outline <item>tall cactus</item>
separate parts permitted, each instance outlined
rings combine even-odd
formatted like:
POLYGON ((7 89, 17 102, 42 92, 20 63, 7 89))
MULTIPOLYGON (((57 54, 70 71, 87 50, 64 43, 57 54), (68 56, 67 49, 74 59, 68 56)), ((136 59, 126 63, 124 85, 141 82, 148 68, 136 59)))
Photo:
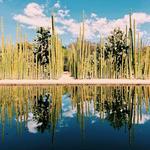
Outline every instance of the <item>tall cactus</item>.
POLYGON ((134 20, 134 58, 133 56, 134 60, 134 77, 137 78, 137 53, 136 40, 136 27, 135 18, 134 20))
POLYGON ((138 72, 137 70, 138 74, 138 78, 142 76, 142 73, 141 68, 142 70, 141 65, 141 55, 140 42, 140 36, 138 32, 138 49, 137 47, 138 51, 138 67, 137 68, 138 72))
POLYGON ((128 37, 129 35, 129 43, 130 41, 129 46, 129 65, 130 79, 132 77, 134 66, 134 52, 133 37, 132 22, 132 16, 130 12, 129 19, 130 24, 129 28, 129 32, 128 37))

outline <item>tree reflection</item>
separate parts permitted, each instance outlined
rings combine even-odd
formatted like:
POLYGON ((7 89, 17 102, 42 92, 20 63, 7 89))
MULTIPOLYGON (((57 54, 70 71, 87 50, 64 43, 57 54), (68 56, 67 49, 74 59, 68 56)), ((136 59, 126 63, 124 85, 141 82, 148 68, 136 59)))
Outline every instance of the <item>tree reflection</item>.
POLYGON ((52 143, 54 142, 55 132, 57 123, 60 116, 62 104, 62 88, 60 87, 52 87, 54 88, 50 88, 50 89, 47 93, 44 89, 43 92, 43 93, 39 95, 39 90, 36 94, 36 96, 34 96, 34 103, 32 111, 33 115, 33 120, 37 123, 37 127, 36 127, 38 131, 42 133, 47 130, 51 133, 52 137, 52 143))
POLYGON ((50 112, 52 104, 52 102, 51 98, 49 94, 44 94, 46 95, 40 95, 37 99, 36 95, 35 98, 34 96, 35 102, 33 109, 33 113, 34 117, 33 119, 37 121, 37 124, 39 124, 37 127, 38 131, 42 132, 43 133, 46 129, 50 129, 50 112))
POLYGON ((90 117, 91 115, 92 114, 99 118, 103 120, 107 120, 113 128, 119 130, 123 127, 125 127, 125 131, 127 131, 129 136, 129 143, 131 144, 133 140, 134 134, 134 125, 137 118, 139 118, 139 113, 141 109, 142 104, 138 102, 137 94, 139 97, 143 92, 140 90, 143 88, 135 87, 127 87, 129 86, 123 87, 94 87, 90 87, 86 86, 88 87, 78 87, 77 89, 75 86, 71 93, 73 106, 77 108, 77 117, 80 124, 81 130, 81 131, 85 131, 85 117, 90 117), (94 109, 94 114, 93 112, 94 109))
MULTIPOLYGON (((7 122, 12 123, 15 116, 17 132, 21 131, 23 126, 23 122, 27 123, 27 128, 30 121, 31 128, 37 130, 42 133, 46 131, 50 131, 52 138, 52 143, 54 142, 55 136, 56 126, 58 121, 61 116, 62 104, 62 95, 67 93, 71 98, 71 108, 76 110, 77 114, 76 118, 80 124, 81 132, 82 136, 84 137, 86 131, 86 122, 88 118, 98 120, 107 120, 113 128, 118 130, 124 127, 128 127, 129 142, 133 143, 134 132, 134 128, 135 124, 143 123, 144 117, 144 112, 149 116, 149 112, 150 102, 149 104, 150 96, 150 87, 142 87, 138 86, 136 87, 132 86, 132 87, 127 86, 123 87, 109 87, 101 86, 97 87, 93 86, 72 86, 66 87, 54 86, 49 87, 1 87, 0 90, 0 121, 2 125, 2 139, 4 139, 5 133, 5 129, 7 125, 7 122), (30 118, 29 114, 32 114, 30 118), (35 124, 33 127, 33 123, 35 124)), ((34 131, 30 133, 35 133, 34 131)))
POLYGON ((130 111, 126 102, 123 95, 122 94, 121 89, 114 89, 113 94, 113 100, 112 102, 108 101, 105 101, 104 105, 106 112, 106 118, 109 122, 110 121, 111 126, 116 129, 119 129, 127 123, 129 118, 130 111))

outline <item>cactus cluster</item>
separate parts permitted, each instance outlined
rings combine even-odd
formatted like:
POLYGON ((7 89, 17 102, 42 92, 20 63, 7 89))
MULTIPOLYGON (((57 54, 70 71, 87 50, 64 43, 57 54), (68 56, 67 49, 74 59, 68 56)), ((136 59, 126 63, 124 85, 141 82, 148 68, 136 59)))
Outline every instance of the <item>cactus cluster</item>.
POLYGON ((21 28, 18 24, 17 26, 16 35, 16 41, 15 45, 11 37, 5 37, 4 39, 4 32, 3 21, 2 17, 0 22, 1 26, 1 30, 0 33, 1 37, 0 52, 0 78, 3 79, 52 79, 56 79, 60 77, 63 72, 63 62, 64 64, 63 57, 63 51, 61 42, 54 28, 54 16, 52 16, 52 34, 50 38, 48 38, 48 56, 49 63, 46 65, 42 65, 38 63, 33 52, 34 50, 35 45, 31 43, 28 42, 27 35, 23 33, 21 28))
POLYGON ((33 52, 35 45, 28 42, 27 34, 23 34, 21 27, 17 24, 16 39, 15 45, 11 37, 5 37, 4 32, 3 18, 0 19, 0 79, 57 79, 63 74, 64 68, 68 68, 71 73, 71 75, 77 79, 84 79, 107 78, 125 78, 146 79, 150 79, 150 47, 146 46, 144 48, 142 41, 139 34, 136 30, 136 20, 132 21, 132 14, 129 15, 129 29, 126 25, 126 33, 118 30, 114 30, 114 36, 110 35, 106 41, 102 36, 99 43, 93 43, 86 40, 85 35, 86 30, 85 27, 85 23, 84 18, 80 28, 80 32, 78 37, 76 43, 72 43, 68 51, 67 55, 65 55, 65 51, 62 47, 61 41, 55 29, 54 15, 52 15, 51 20, 51 35, 48 39, 47 45, 41 45, 47 48, 47 51, 42 51, 47 61, 44 64, 38 63, 38 56, 33 54, 33 52), (106 43, 109 41, 111 44, 106 43), (67 61, 67 67, 66 64, 66 59, 67 61), (118 35, 119 39, 116 37, 118 35))
POLYGON ((129 29, 126 25, 126 30, 125 34, 120 30, 115 29, 113 35, 111 35, 107 38, 110 44, 107 44, 102 36, 100 42, 101 43, 93 43, 86 40, 85 39, 85 30, 86 32, 84 20, 83 22, 80 29, 80 33, 76 43, 72 44, 71 49, 69 55, 70 72, 75 78, 82 79, 87 78, 85 79, 92 78, 127 78, 132 79, 130 78, 141 79, 149 79, 150 77, 150 47, 146 46, 144 47, 140 38, 139 33, 137 33, 136 28, 136 21, 134 20, 132 25, 132 16, 130 13, 129 18, 129 29))

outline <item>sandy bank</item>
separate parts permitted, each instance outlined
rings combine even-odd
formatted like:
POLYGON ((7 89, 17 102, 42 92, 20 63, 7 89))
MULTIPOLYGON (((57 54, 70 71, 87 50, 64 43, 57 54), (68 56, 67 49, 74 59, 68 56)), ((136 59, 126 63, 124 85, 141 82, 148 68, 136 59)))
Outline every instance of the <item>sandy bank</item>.
POLYGON ((69 79, 62 79, 64 78, 57 80, 0 80, 0 85, 150 85, 150 80, 141 80, 131 79, 133 80, 127 79, 90 79, 92 80, 85 79, 81 80, 69 79))

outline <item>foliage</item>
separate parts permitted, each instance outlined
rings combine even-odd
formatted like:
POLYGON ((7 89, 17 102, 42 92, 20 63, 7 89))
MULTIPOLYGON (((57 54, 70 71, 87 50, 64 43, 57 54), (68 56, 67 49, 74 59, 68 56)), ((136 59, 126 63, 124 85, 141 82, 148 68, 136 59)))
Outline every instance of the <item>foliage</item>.
POLYGON ((109 59, 112 55, 113 63, 113 64, 116 68, 116 71, 119 72, 121 68, 122 62, 127 55, 129 48, 129 46, 127 44, 126 36, 123 31, 122 31, 118 28, 116 28, 107 39, 107 42, 105 44, 105 59, 109 59))
POLYGON ((35 40, 34 56, 34 62, 37 63, 35 62, 42 64, 40 65, 45 65, 49 63, 49 57, 48 59, 49 54, 49 50, 48 52, 49 46, 49 39, 51 36, 50 31, 46 29, 45 29, 42 27, 40 27, 37 31, 37 36, 35 40))

